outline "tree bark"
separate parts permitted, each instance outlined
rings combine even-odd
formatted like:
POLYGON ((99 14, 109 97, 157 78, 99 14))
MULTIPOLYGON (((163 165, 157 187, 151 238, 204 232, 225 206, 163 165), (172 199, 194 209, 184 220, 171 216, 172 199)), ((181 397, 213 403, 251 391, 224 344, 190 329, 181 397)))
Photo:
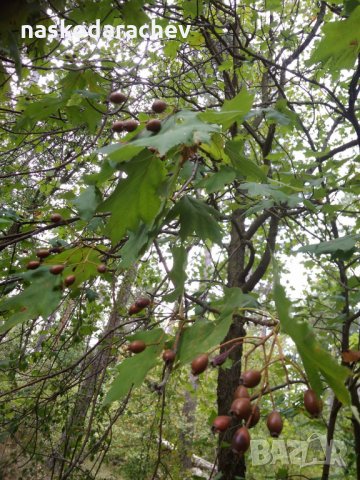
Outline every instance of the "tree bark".
MULTIPOLYGON (((218 375, 217 400, 218 402, 218 415, 228 415, 232 401, 233 393, 238 385, 241 372, 241 368, 242 346, 236 349, 230 353, 229 357, 233 362, 232 368, 224 369, 220 367, 218 375)), ((218 469, 222 474, 221 480, 231 480, 237 478, 245 478, 246 468, 244 456, 240 457, 232 452, 229 447, 221 447, 223 441, 230 445, 234 430, 231 428, 219 436, 219 444, 218 469)), ((236 317, 231 326, 225 341, 242 336, 246 334, 243 324, 243 317, 236 317)))
MULTIPOLYGON (((357 480, 360 480, 360 426, 359 422, 353 414, 352 419, 355 441, 355 452, 357 452, 356 458, 357 480)), ((352 404, 357 410, 360 416, 360 389, 357 385, 357 383, 355 380, 350 388, 352 404)))
MULTIPOLYGON (((182 470, 183 478, 186 478, 186 474, 189 473, 193 465, 193 456, 191 450, 194 431, 195 419, 195 414, 197 403, 197 397, 186 390, 184 394, 185 399, 182 411, 183 424, 181 432, 179 436, 179 445, 180 459, 182 470)), ((191 378, 190 380, 195 391, 197 388, 197 378, 191 378)))
POLYGON ((87 445, 89 439, 94 412, 95 405, 102 386, 107 367, 114 359, 112 352, 112 347, 115 339, 118 334, 117 327, 121 327, 122 317, 118 314, 119 306, 124 305, 128 302, 131 290, 131 286, 135 278, 137 269, 134 267, 126 272, 112 308, 108 322, 102 334, 104 340, 94 352, 86 361, 86 365, 83 366, 85 375, 84 380, 79 389, 74 407, 70 415, 67 420, 61 442, 58 448, 58 454, 54 454, 54 462, 53 469, 57 471, 57 479, 62 480, 67 479, 77 465, 81 463, 81 457, 87 445))
MULTIPOLYGON (((239 209, 234 212, 232 219, 231 241, 229 246, 228 281, 228 286, 241 288, 244 293, 251 291, 258 283, 267 271, 275 247, 279 221, 279 217, 273 212, 264 214, 258 217, 246 230, 243 215, 243 211, 239 209), (265 222, 270 218, 266 244, 257 266, 252 269, 255 259, 255 254, 250 239, 265 222), (249 249, 249 259, 246 264, 246 249, 249 249)), ((238 385, 241 373, 242 345, 233 350, 229 356, 233 363, 231 368, 225 369, 219 368, 217 395, 219 415, 227 415, 233 399, 233 393, 238 385)), ((237 480, 246 476, 246 466, 244 457, 233 453, 229 447, 222 447, 222 442, 231 443, 231 439, 234 432, 233 428, 219 436, 219 442, 218 469, 222 474, 221 480, 237 480)), ((244 325, 246 318, 239 315, 234 315, 232 324, 224 341, 246 336, 244 325)))
MULTIPOLYGON (((240 236, 244 236, 244 222, 241 216, 243 210, 238 210, 233 213, 232 224, 231 237, 229 249, 228 278, 228 287, 238 287, 240 283, 245 266, 245 252, 246 244, 241 242, 240 236)), ((228 369, 219 368, 217 392, 218 415, 227 415, 231 406, 233 393, 239 383, 241 371, 242 345, 230 352, 229 358, 232 360, 232 367, 228 369)), ((244 457, 240 457, 234 454, 229 447, 222 447, 222 442, 231 443, 231 439, 234 429, 230 429, 219 437, 218 470, 222 475, 221 480, 232 480, 236 478, 245 478, 246 468, 244 457)), ((242 317, 236 315, 225 339, 225 341, 246 335, 242 317)), ((227 347, 221 349, 221 351, 225 351, 227 347)))

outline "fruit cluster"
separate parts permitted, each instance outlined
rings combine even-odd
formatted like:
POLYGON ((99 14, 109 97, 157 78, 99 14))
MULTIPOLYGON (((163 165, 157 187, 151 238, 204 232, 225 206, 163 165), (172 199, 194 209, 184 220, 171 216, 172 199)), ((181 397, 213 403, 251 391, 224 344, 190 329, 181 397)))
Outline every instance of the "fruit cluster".
MULTIPOLYGON (((252 369, 243 372, 240 378, 240 383, 233 394, 233 398, 228 415, 219 415, 213 420, 212 427, 213 433, 223 433, 230 429, 234 429, 231 446, 233 452, 239 455, 244 454, 250 446, 251 438, 249 430, 258 424, 261 414, 258 404, 264 391, 262 388, 260 393, 251 397, 248 390, 258 386, 261 383, 262 377, 261 371, 252 369), (251 402, 256 399, 254 403, 251 402)), ((304 392, 304 406, 306 410, 313 418, 317 418, 321 413, 323 407, 322 403, 313 390, 309 389, 304 392)), ((266 424, 271 436, 276 438, 281 434, 283 427, 283 421, 280 413, 275 409, 267 415, 266 424)), ((203 353, 194 358, 191 364, 191 373, 196 376, 204 372, 207 368, 209 364, 209 354, 203 353)), ((145 350, 147 346, 145 342, 141 340, 134 340, 128 346, 129 351, 133 353, 139 353, 145 350)), ((162 359, 168 364, 172 364, 176 357, 176 351, 169 349, 163 352, 162 359)), ((138 309, 144 309, 150 302, 145 302, 145 298, 141 297, 130 307, 129 312, 138 309)), ((220 365, 224 360, 227 355, 221 354, 211 361, 212 366, 220 365)))
MULTIPOLYGON (((36 270, 40 266, 44 259, 48 257, 53 253, 61 253, 64 247, 56 246, 51 248, 41 248, 37 250, 35 254, 38 260, 30 260, 25 267, 29 270, 36 270)), ((65 264, 56 264, 49 266, 49 270, 53 275, 57 275, 62 274, 66 266, 65 264)), ((66 287, 68 287, 75 283, 76 277, 73 273, 65 277, 62 284, 66 287)), ((51 222, 57 224, 63 222, 62 216, 58 213, 53 213, 50 217, 51 222)), ((97 271, 100 273, 104 273, 108 270, 104 263, 97 264, 97 271)))
MULTIPOLYGON (((237 454, 243 454, 248 450, 251 440, 249 429, 255 426, 260 421, 260 410, 257 404, 252 405, 248 389, 259 385, 261 378, 261 373, 256 370, 248 370, 242 374, 240 379, 241 383, 234 392, 233 401, 230 408, 229 415, 222 415, 215 418, 212 425, 212 432, 217 433, 224 432, 229 429, 234 425, 235 431, 233 435, 231 447, 233 452, 237 454), (245 424, 239 426, 239 421, 245 424)), ((322 410, 322 402, 318 398, 313 390, 309 389, 304 392, 304 406, 308 413, 314 418, 318 417, 322 410)), ((283 423, 281 415, 278 411, 274 410, 267 416, 266 424, 271 436, 277 438, 283 430, 283 423)))
MULTIPOLYGON (((126 131, 127 132, 132 132, 136 130, 139 126, 139 122, 134 119, 129 119, 127 120, 118 120, 113 123, 112 128, 113 131, 119 133, 126 131)), ((109 99, 111 103, 118 104, 122 104, 126 102, 127 96, 123 93, 119 91, 115 91, 110 94, 109 99)), ((146 124, 146 129, 151 132, 158 133, 161 129, 162 124, 160 119, 155 118, 149 120, 146 124)), ((164 112, 167 108, 167 104, 162 100, 158 99, 153 102, 151 108, 153 112, 159 114, 164 112)))

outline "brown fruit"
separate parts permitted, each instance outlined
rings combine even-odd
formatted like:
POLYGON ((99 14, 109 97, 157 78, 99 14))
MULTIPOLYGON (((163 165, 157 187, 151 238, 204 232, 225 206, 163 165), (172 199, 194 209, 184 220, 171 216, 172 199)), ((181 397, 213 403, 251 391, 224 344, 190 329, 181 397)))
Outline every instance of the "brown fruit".
POLYGON ((248 429, 245 427, 239 427, 241 428, 237 429, 233 437, 231 447, 233 452, 237 454, 241 454, 245 453, 248 449, 250 445, 251 438, 248 429))
POLYGON ((59 213, 55 213, 53 214, 52 214, 50 218, 52 223, 58 223, 62 221, 63 219, 63 218, 59 213))
POLYGON ((229 416, 217 416, 214 420, 212 426, 212 431, 215 433, 223 432, 227 430, 231 425, 233 419, 229 416))
POLYGON ((140 353, 145 350, 146 346, 145 342, 141 340, 135 340, 128 345, 128 350, 132 352, 133 353, 140 353))
POLYGON ((64 282, 65 286, 69 286, 73 284, 74 283, 76 279, 75 275, 71 275, 67 276, 64 280, 64 282))
POLYGON ((171 363, 175 360, 176 354, 173 350, 169 349, 168 349, 164 351, 162 356, 163 360, 167 363, 171 363))
POLYGON ((63 248, 58 246, 57 247, 53 247, 48 251, 51 253, 59 253, 63 251, 63 248))
POLYGON ((31 260, 33 261, 29 261, 26 267, 28 269, 32 270, 36 269, 40 266, 40 262, 36 260, 31 260))
POLYGON ((138 125, 139 125, 137 121, 133 119, 129 119, 131 120, 124 121, 123 124, 123 129, 128 132, 131 132, 137 129, 138 125))
POLYGON ((140 309, 136 304, 132 304, 129 308, 128 310, 128 314, 131 315, 133 315, 139 313, 141 311, 141 307, 140 309))
POLYGON ((247 388, 242 385, 241 385, 236 388, 236 389, 233 396, 234 400, 236 398, 250 398, 250 396, 248 392, 247 388))
POLYGON ((109 96, 110 103, 111 102, 115 104, 119 104, 124 102, 127 100, 127 96, 123 93, 119 91, 113 91, 109 96))
POLYGON ((209 359, 207 354, 201 354, 195 358, 192 362, 191 365, 192 373, 193 375, 197 375, 205 371, 208 365, 208 363, 209 359))
POLYGON ((261 380, 261 374, 259 371, 255 370, 249 370, 245 372, 241 375, 241 379, 244 386, 250 388, 256 387, 260 382, 261 380))
POLYGON ((156 113, 162 113, 167 108, 167 104, 165 101, 157 99, 157 100, 154 101, 151 108, 156 113))
POLYGON ((59 274, 64 270, 65 266, 60 264, 58 265, 54 265, 50 268, 50 272, 55 275, 59 274))
POLYGON ((124 122, 122 121, 115 121, 112 126, 112 130, 115 132, 120 132, 124 131, 124 122))
POLYGON ((253 405, 255 406, 252 406, 252 411, 250 416, 248 420, 249 420, 247 425, 249 429, 250 428, 254 427, 259 421, 260 419, 260 410, 258 406, 257 405, 253 405))
POLYGON ((100 273, 105 273, 107 269, 106 265, 104 264, 99 264, 97 267, 97 271, 100 273))
POLYGON ((323 405, 321 399, 319 399, 314 391, 310 389, 309 389, 304 392, 304 404, 305 408, 310 415, 314 418, 315 418, 319 417, 322 411, 323 405))
POLYGON ((149 298, 147 297, 139 297, 139 298, 135 300, 135 305, 141 310, 149 306, 151 302, 149 298))
POLYGON ((280 434, 283 428, 283 422, 280 413, 276 411, 273 411, 268 415, 267 420, 267 426, 272 437, 278 437, 280 434))
POLYGON ((155 133, 159 132, 161 129, 161 121, 157 119, 152 119, 147 122, 146 127, 147 130, 155 133))
POLYGON ((234 415, 239 419, 246 419, 250 416, 252 409, 251 403, 249 398, 236 398, 232 403, 230 409, 230 414, 234 415))
POLYGON ((50 255, 50 251, 47 249, 40 249, 36 251, 36 256, 39 258, 45 258, 49 256, 50 255))

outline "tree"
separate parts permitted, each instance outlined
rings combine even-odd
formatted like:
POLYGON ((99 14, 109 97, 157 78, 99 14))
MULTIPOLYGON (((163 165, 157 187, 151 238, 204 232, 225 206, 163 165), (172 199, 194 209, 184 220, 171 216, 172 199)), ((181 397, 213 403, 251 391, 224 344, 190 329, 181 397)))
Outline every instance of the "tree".
MULTIPOLYGON (((342 409, 351 420, 353 452, 360 450, 358 374, 359 345, 358 182, 360 43, 358 28, 360 8, 357 1, 327 3, 266 1, 222 2, 115 2, 108 0, 100 2, 15 2, 4 9, 0 40, 0 78, 3 116, 1 156, 2 173, 1 302, 2 417, 3 441, 20 446, 16 453, 27 462, 40 462, 45 472, 52 468, 53 478, 91 478, 85 462, 92 460, 95 472, 110 447, 111 432, 142 385, 148 384, 152 398, 159 398, 155 455, 149 479, 169 475, 162 453, 164 424, 173 378, 180 378, 197 356, 207 354, 218 369, 217 414, 228 415, 241 375, 249 369, 261 370, 261 385, 251 392, 264 414, 277 410, 294 422, 279 398, 282 388, 291 387, 297 399, 309 387, 330 406, 325 408, 328 444, 335 438, 335 430, 348 431, 349 421, 338 417, 342 409), (20 37, 21 24, 48 26, 62 20, 74 26, 93 23, 98 17, 103 25, 141 26, 154 18, 162 28, 171 25, 191 26, 187 39, 178 32, 175 39, 134 38, 70 40, 20 37), (282 286, 293 253, 302 253, 309 287, 300 300, 282 286), (147 345, 143 352, 130 355, 125 345, 138 339, 147 345), (162 349, 172 349, 176 361, 162 362, 162 349), (151 106, 156 97, 166 101, 165 110, 151 106), (115 98, 108 95, 117 89, 125 95, 115 98)), ((223 480, 246 477, 246 457, 228 446, 241 422, 233 418, 231 428, 220 434, 216 465, 223 480)), ((360 462, 349 454, 347 474, 360 478, 360 462)), ((330 478, 331 464, 323 464, 322 479, 330 478)), ((5 458, 3 468, 18 464, 18 458, 5 458)), ((188 418, 193 420, 195 403, 189 401, 188 418)), ((189 451, 179 452, 187 465, 189 451)))

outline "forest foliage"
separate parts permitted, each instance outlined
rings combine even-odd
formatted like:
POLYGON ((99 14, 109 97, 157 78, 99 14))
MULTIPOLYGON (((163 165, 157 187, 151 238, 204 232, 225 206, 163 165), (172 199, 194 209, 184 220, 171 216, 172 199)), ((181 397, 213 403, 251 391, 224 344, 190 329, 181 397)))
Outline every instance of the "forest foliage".
POLYGON ((239 478, 360 478, 359 320, 360 316, 359 231, 360 63, 360 0, 324 2, 274 0, 208 1, 184 0, 164 1, 18 0, 3 5, 0 23, 0 177, 1 183, 0 218, 0 468, 5 478, 89 479, 94 478, 207 478, 228 480, 239 478), (288 461, 258 466, 236 435, 246 432, 253 416, 237 414, 232 397, 250 369, 262 373, 259 382, 249 385, 252 403, 261 409, 260 423, 250 429, 250 439, 276 437, 269 417, 279 411, 284 427, 280 439, 323 437, 330 446, 339 439, 346 447, 343 467, 322 461, 305 468, 288 461), (21 24, 56 26, 61 19, 74 26, 93 23, 141 26, 155 19, 163 28, 170 25, 191 26, 189 37, 164 38, 78 39, 20 38, 21 24), (215 419, 232 411, 231 427, 213 438, 215 419), (311 407, 303 397, 310 389, 314 395, 311 407))

